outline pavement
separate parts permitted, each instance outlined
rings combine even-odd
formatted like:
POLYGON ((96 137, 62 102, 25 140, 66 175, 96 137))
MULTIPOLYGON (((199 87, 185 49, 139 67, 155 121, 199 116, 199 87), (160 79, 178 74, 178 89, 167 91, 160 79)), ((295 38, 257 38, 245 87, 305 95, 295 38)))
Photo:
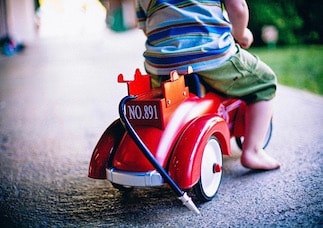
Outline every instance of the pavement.
POLYGON ((224 160, 224 171, 221 186, 215 198, 207 203, 195 202, 202 213, 198 217, 183 207, 171 190, 165 187, 148 189, 136 189, 131 195, 122 195, 106 181, 89 179, 87 175, 88 164, 95 144, 105 129, 114 119, 118 118, 117 107, 121 98, 126 95, 125 85, 116 83, 119 72, 131 78, 136 68, 143 69, 144 35, 139 31, 135 30, 119 34, 107 31, 99 35, 82 34, 78 37, 40 38, 28 44, 23 53, 10 57, 0 56, 0 227, 168 227, 322 227, 323 223, 322 185, 323 119, 323 97, 280 85, 275 100, 274 132, 267 152, 282 162, 282 167, 278 170, 267 172, 255 172, 242 167, 239 160, 240 152, 233 144, 233 156, 224 160))

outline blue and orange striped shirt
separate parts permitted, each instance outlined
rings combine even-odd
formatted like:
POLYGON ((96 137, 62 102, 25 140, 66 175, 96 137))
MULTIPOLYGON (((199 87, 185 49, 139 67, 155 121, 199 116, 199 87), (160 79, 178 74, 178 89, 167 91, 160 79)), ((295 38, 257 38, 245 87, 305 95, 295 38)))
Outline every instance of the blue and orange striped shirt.
POLYGON ((236 52, 235 43, 232 35, 230 22, 226 19, 223 13, 220 0, 137 0, 137 16, 139 23, 139 27, 144 30, 147 36, 146 49, 144 53, 145 61, 145 68, 149 73, 157 75, 168 75, 172 70, 176 70, 180 73, 187 73, 188 66, 192 66, 195 73, 196 72, 213 69, 219 66, 227 60, 236 52))

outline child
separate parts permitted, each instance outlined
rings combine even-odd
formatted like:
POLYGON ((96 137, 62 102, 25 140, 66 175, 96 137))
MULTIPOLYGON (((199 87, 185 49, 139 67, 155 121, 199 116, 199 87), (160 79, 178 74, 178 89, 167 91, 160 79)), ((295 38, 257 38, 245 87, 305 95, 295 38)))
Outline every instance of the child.
POLYGON ((137 16, 139 21, 139 26, 145 33, 147 37, 145 56, 145 67, 148 73, 152 75, 153 85, 156 85, 173 70, 177 70, 181 74, 187 73, 188 66, 192 66, 195 73, 199 75, 203 81, 213 88, 229 96, 240 98, 247 103, 246 114, 246 126, 241 161, 242 165, 250 169, 269 170, 277 169, 281 166, 278 161, 268 155, 262 148, 264 140, 272 115, 272 99, 275 95, 276 87, 276 77, 273 71, 256 57, 241 48, 249 48, 253 41, 253 35, 247 27, 249 16, 248 6, 244 0, 223 0, 229 21, 224 17, 221 0, 138 0, 137 16))

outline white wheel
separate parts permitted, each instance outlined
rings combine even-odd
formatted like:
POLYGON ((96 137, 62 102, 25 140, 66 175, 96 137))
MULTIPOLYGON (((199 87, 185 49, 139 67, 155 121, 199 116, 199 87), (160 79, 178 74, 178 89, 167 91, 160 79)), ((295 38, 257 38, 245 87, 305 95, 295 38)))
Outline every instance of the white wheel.
POLYGON ((211 136, 206 145, 202 156, 201 167, 201 174, 200 179, 194 187, 195 193, 200 200, 205 201, 210 201, 214 197, 218 190, 221 181, 222 175, 222 151, 219 143, 217 139, 213 136, 211 136))

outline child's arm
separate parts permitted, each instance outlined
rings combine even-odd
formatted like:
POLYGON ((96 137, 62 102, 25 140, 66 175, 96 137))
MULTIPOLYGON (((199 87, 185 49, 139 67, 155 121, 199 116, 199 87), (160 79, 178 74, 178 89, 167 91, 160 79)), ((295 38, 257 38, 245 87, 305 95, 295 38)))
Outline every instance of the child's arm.
POLYGON ((239 43, 242 48, 249 48, 253 41, 253 36, 251 32, 247 27, 249 19, 249 12, 247 4, 245 0, 224 0, 225 6, 226 9, 228 13, 229 19, 232 25, 232 33, 237 42, 239 43))

